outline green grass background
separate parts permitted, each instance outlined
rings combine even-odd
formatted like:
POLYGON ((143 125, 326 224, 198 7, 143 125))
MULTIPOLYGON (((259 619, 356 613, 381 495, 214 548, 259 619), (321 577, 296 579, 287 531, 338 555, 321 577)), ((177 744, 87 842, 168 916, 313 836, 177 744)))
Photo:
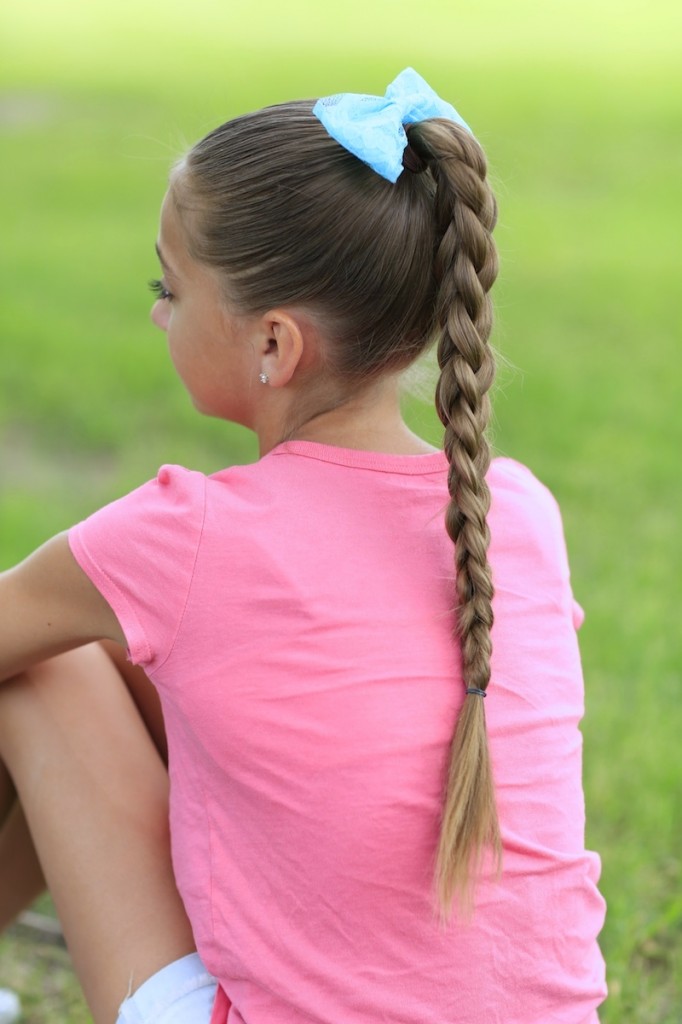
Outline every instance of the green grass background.
MULTIPOLYGON (((147 280, 157 273, 152 244, 168 166, 187 144, 225 118, 270 102, 347 90, 381 93, 398 70, 411 63, 464 114, 487 149, 500 202, 497 345, 506 359, 496 399, 496 449, 526 461, 559 497, 564 513, 576 594, 588 611, 582 637, 588 707, 584 728, 589 844, 601 852, 609 915, 602 939, 612 993, 601 1014, 604 1024, 678 1024, 682 1017, 682 912, 680 735, 682 731, 680 609, 682 567, 680 456, 682 449, 679 257, 682 103, 682 6, 673 0, 642 3, 585 0, 388 3, 253 3, 108 0, 25 0, 4 6, 0 15, 0 290, 0 566, 10 565, 52 534, 153 474, 161 462, 183 462, 205 470, 255 457, 254 441, 241 429, 197 418, 167 362, 163 338, 148 322, 147 280)), ((430 407, 412 402, 409 417, 433 441, 440 436, 430 407)))

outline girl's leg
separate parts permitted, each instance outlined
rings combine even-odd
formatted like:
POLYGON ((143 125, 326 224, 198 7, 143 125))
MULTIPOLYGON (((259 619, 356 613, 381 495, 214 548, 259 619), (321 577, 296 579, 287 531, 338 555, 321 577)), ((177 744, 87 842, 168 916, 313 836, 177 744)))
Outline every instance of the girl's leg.
POLYGON ((164 764, 168 763, 167 743, 160 701, 157 691, 142 669, 131 664, 127 659, 124 647, 112 641, 104 640, 99 643, 106 652, 117 669, 130 694, 152 740, 164 764))
POLYGON ((6 929, 25 908, 37 898, 45 889, 45 880, 22 809, 18 801, 16 801, 0 830, 0 933, 6 929))
POLYGON ((0 762, 0 829, 13 808, 16 801, 16 792, 11 777, 8 772, 5 765, 0 762))
POLYGON ((168 782, 166 770, 132 699, 107 654, 96 644, 49 661, 0 686, 0 756, 12 775, 46 879, 56 905, 78 975, 97 1024, 111 1024, 124 997, 162 967, 194 950, 193 937, 172 874, 168 830, 168 782))
MULTIPOLYGON (((0 762, 0 880, 0 934, 45 890, 46 885, 24 814, 18 801, 14 785, 5 765, 0 762)), ((101 645, 113 661, 129 691, 151 737, 163 760, 167 765, 167 746, 160 702, 156 691, 141 668, 129 664, 123 647, 110 641, 102 641, 101 645)))
POLYGON ((0 933, 8 927, 20 912, 28 906, 45 888, 45 883, 29 831, 18 801, 14 785, 5 765, 0 761, 0 881, 0 933))

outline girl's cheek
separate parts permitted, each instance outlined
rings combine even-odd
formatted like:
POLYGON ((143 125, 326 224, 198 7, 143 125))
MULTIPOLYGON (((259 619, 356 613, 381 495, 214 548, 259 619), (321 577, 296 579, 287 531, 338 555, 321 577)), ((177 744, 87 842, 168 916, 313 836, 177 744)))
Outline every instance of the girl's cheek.
POLYGON ((152 322, 163 331, 167 331, 170 316, 169 303, 167 300, 157 300, 152 307, 150 315, 152 322))

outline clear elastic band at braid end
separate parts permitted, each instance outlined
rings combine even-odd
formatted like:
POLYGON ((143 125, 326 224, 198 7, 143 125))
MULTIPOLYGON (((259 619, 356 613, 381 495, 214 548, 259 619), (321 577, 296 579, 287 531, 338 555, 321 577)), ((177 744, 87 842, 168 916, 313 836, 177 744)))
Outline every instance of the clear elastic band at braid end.
POLYGON ((470 687, 465 690, 467 695, 471 694, 485 698, 487 694, 485 690, 478 688, 474 687, 470 687))

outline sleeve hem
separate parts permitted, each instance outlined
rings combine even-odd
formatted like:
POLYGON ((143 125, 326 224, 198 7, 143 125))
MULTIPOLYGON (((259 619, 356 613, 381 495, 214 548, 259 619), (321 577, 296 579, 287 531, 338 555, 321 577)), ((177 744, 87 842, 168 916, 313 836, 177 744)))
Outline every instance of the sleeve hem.
POLYGON ((153 655, 147 636, 131 604, 115 583, 93 560, 79 532, 79 526, 74 526, 68 533, 68 542, 72 553, 80 567, 110 605, 118 620, 128 645, 127 654, 132 663, 144 667, 152 661, 153 655))
POLYGON ((173 653, 177 639, 181 631, 189 601, 196 569, 206 517, 206 478, 203 476, 203 502, 201 520, 198 528, 191 571, 189 575, 185 597, 176 627, 166 653, 154 667, 153 672, 155 673, 164 666, 173 653))

